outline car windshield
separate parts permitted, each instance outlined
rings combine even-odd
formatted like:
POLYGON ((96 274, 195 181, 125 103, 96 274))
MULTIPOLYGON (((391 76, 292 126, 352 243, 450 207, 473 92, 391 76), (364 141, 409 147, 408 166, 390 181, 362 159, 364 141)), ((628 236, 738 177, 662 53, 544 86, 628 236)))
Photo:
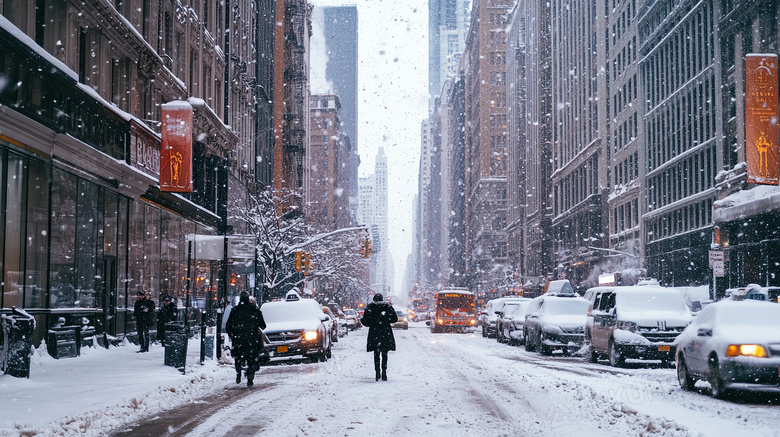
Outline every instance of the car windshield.
POLYGON ((295 321, 310 320, 313 318, 319 318, 319 314, 314 306, 305 304, 308 302, 303 301, 301 302, 272 302, 264 304, 261 309, 263 314, 264 320, 268 323, 272 323, 284 321, 295 321))
POLYGON ((357 314, 356 311, 351 309, 346 309, 348 310, 344 310, 344 314, 347 315, 355 315, 357 314))
POLYGON ((514 303, 508 303, 504 306, 502 310, 505 316, 506 315, 514 314, 520 306, 520 303, 516 303, 512 302, 514 303))
POLYGON ((589 302, 583 299, 575 298, 568 299, 562 298, 557 299, 547 299, 544 303, 544 311, 546 314, 561 315, 582 315, 586 314, 589 304, 589 302))
POLYGON ((617 301, 619 306, 629 311, 656 311, 685 312, 687 307, 683 298, 680 293, 675 290, 665 290, 649 291, 628 291, 617 293, 617 301))
POLYGON ((396 313, 398 317, 403 317, 405 316, 404 312, 397 310, 396 313))

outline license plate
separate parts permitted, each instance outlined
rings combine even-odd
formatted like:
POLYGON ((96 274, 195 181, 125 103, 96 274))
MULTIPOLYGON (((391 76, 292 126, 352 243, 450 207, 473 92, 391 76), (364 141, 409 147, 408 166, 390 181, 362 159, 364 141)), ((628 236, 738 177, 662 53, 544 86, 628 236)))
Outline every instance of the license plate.
POLYGON ((277 346, 276 351, 278 353, 283 353, 288 352, 288 346, 277 346))
POLYGON ((671 350, 669 345, 660 345, 662 346, 658 346, 658 350, 661 351, 669 352, 671 350))

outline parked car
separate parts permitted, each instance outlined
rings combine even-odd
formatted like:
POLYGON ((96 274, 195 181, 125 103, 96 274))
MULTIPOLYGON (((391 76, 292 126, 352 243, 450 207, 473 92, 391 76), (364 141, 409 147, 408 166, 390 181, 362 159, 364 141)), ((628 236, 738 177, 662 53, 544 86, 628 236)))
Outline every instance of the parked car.
POLYGON ((392 328, 398 328, 407 330, 409 328, 408 321, 408 314, 402 310, 398 309, 399 308, 394 308, 398 317, 398 321, 392 324, 392 328))
POLYGON ((755 284, 751 284, 746 287, 746 291, 745 300, 754 300, 771 302, 776 303, 780 303, 780 287, 762 287, 755 284))
POLYGON ((327 315, 331 324, 330 335, 331 333, 331 342, 338 342, 339 336, 339 328, 338 319, 331 310, 328 306, 322 306, 323 313, 327 315))
POLYGON ((482 327, 482 336, 490 338, 495 337, 497 332, 497 320, 499 315, 495 312, 502 304, 502 303, 508 299, 518 299, 514 298, 504 297, 500 298, 489 300, 481 311, 478 317, 478 321, 482 327))
POLYGON ((709 381, 713 397, 722 398, 731 390, 769 391, 780 392, 780 306, 748 300, 743 302, 721 301, 705 306, 677 339, 676 367, 679 385, 685 390, 691 390, 697 380, 709 381))
POLYGON ((545 294, 534 299, 528 304, 523 327, 523 336, 526 350, 532 351, 537 350, 544 355, 550 355, 555 350, 561 350, 566 354, 579 350, 582 346, 589 303, 586 299, 578 296, 572 292, 571 294, 549 295, 545 294))
POLYGON ((520 298, 517 302, 512 301, 505 304, 503 308, 499 312, 499 317, 497 320, 497 340, 500 342, 506 342, 512 345, 517 345, 523 342, 523 327, 525 320, 525 315, 527 308, 531 301, 531 298, 520 298))
POLYGON ((594 292, 588 312, 585 339, 591 350, 588 356, 591 362, 595 362, 602 356, 607 356, 612 366, 622 366, 627 358, 650 360, 660 360, 664 363, 671 363, 675 355, 674 340, 692 320, 692 314, 681 293, 677 289, 649 286, 628 286, 598 287, 594 292))
POLYGON ((267 326, 264 332, 268 339, 265 349, 270 359, 310 358, 313 362, 324 361, 331 357, 331 336, 332 322, 324 312, 321 305, 313 299, 303 299, 294 290, 286 294, 285 301, 268 302, 262 305, 261 309, 267 326))
POLYGON ((358 312, 353 309, 349 308, 343 310, 345 315, 348 329, 353 331, 359 329, 360 325, 358 312))

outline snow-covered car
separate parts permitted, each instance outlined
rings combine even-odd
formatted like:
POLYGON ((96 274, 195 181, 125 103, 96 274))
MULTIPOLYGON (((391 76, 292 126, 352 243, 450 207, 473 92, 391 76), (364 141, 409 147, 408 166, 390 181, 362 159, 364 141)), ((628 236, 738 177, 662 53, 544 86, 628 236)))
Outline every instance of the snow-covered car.
POLYGON ((591 362, 596 362, 600 356, 607 355, 612 366, 622 366, 627 358, 650 360, 660 360, 664 363, 671 363, 675 355, 674 340, 692 320, 692 314, 680 292, 673 288, 650 286, 617 286, 613 287, 602 287, 597 291, 589 309, 586 330, 586 342, 590 347, 589 358, 591 362))
POLYGON ((550 355, 555 350, 561 350, 566 354, 579 350, 582 346, 589 302, 573 293, 572 294, 552 295, 545 294, 534 299, 529 303, 526 312, 523 328, 525 348, 530 351, 537 350, 544 355, 550 355))
POLYGON ((406 329, 405 330, 409 328, 408 321, 408 317, 407 313, 401 310, 396 308, 396 313, 398 318, 397 322, 390 324, 394 328, 406 329))
POLYGON ((506 342, 512 345, 517 345, 523 342, 523 327, 525 320, 525 314, 528 306, 531 300, 530 298, 520 298, 520 301, 508 301, 499 312, 499 317, 497 320, 497 340, 500 342, 506 342))
POLYGON ((676 339, 676 366, 679 384, 685 390, 691 390, 698 379, 710 382, 712 396, 723 398, 731 389, 780 392, 780 305, 747 300, 743 302, 723 301, 711 304, 703 308, 688 327, 676 339))
POLYGON ((754 284, 749 284, 746 288, 745 300, 750 300, 765 301, 775 303, 780 303, 780 287, 764 287, 754 284))
POLYGON ((503 297, 503 298, 492 299, 487 302, 485 306, 480 312, 478 318, 478 322, 482 327, 482 336, 490 338, 495 337, 497 332, 497 321, 499 316, 495 311, 500 308, 505 301, 509 299, 518 299, 514 298, 503 297))
POLYGON ((268 339, 265 349, 271 360, 297 358, 309 358, 314 362, 327 360, 331 355, 331 329, 332 323, 328 315, 324 313, 321 305, 313 299, 303 299, 294 290, 286 294, 285 301, 268 302, 262 305, 261 309, 267 326, 264 332, 268 339))
POLYGON ((357 311, 353 309, 348 308, 343 310, 344 314, 346 318, 347 326, 348 329, 353 331, 360 328, 359 316, 357 311))
POLYGON ((338 342, 339 336, 339 328, 338 319, 331 310, 328 306, 322 306, 323 313, 327 315, 331 324, 331 328, 330 332, 331 336, 331 342, 338 342))

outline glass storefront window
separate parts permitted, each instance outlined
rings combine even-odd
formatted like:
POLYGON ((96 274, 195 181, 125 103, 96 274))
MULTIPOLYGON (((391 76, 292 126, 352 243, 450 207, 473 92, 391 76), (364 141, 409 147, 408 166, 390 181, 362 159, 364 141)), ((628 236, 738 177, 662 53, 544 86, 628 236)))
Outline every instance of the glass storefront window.
POLYGON ((41 161, 29 159, 27 182, 27 212, 25 282, 25 308, 46 308, 46 285, 48 232, 49 184, 49 176, 47 166, 41 161))
POLYGON ((5 226, 6 236, 4 248, 5 252, 4 265, 4 292, 3 307, 8 308, 13 306, 22 307, 24 290, 24 276, 22 271, 21 259, 23 235, 22 229, 24 190, 24 158, 9 152, 7 163, 5 226))
POLYGON ((117 238, 117 248, 118 252, 117 275, 119 283, 117 285, 117 308, 127 308, 127 286, 128 282, 127 265, 128 260, 127 251, 128 245, 126 244, 128 224, 128 211, 129 200, 121 195, 119 199, 117 226, 118 227, 117 238))
POLYGON ((161 223, 160 218, 161 211, 157 208, 147 204, 144 209, 144 231, 145 237, 144 242, 145 252, 143 275, 144 279, 143 283, 146 290, 151 290, 153 300, 159 303, 160 295, 160 226, 161 223))
POLYGON ((77 198, 76 221, 76 269, 77 275, 76 282, 77 299, 74 306, 84 308, 97 308, 96 293, 96 260, 98 222, 98 186, 81 179, 78 184, 79 190, 77 198))
POLYGON ((52 173, 51 210, 50 263, 50 290, 51 288, 49 307, 54 308, 70 308, 75 307, 76 296, 75 279, 75 263, 76 210, 77 180, 75 176, 55 168, 52 173))

